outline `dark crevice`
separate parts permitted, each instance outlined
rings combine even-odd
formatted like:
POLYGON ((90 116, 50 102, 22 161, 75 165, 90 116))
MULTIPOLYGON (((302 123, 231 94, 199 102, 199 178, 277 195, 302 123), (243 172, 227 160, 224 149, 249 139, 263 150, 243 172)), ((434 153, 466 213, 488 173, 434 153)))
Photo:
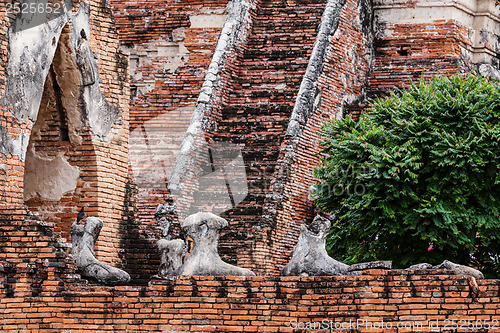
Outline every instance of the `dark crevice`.
POLYGON ((61 142, 70 142, 68 124, 67 117, 62 101, 62 92, 61 88, 57 82, 56 74, 54 70, 53 65, 51 65, 50 70, 50 74, 52 81, 53 88, 56 105, 56 109, 59 117, 59 134, 61 142))

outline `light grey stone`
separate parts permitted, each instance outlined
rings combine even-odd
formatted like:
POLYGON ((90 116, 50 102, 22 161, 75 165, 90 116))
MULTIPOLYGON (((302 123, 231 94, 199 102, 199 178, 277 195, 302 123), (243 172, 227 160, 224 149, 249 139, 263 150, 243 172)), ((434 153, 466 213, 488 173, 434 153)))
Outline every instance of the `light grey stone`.
POLYGON ((301 231, 298 242, 291 259, 288 265, 283 268, 280 275, 287 276, 318 276, 341 275, 353 275, 349 270, 349 266, 334 259, 329 256, 325 248, 326 238, 329 232, 331 224, 329 220, 320 216, 316 216, 312 223, 308 226, 301 224, 301 231))
POLYGON ((487 64, 480 64, 478 68, 479 72, 482 76, 487 78, 492 79, 500 80, 500 70, 497 69, 492 66, 493 65, 487 64))
POLYGON ((173 204, 167 203, 163 203, 158 205, 155 213, 155 218, 158 222, 158 227, 161 231, 162 239, 170 240, 171 238, 170 231, 170 227, 173 221, 174 215, 176 211, 176 205, 174 202, 173 204))
POLYGON ((419 264, 413 265, 408 268, 408 270, 418 270, 431 269, 434 267, 430 264, 426 263, 423 263, 419 264))
POLYGON ((456 264, 447 260, 446 259, 443 263, 434 267, 436 269, 446 269, 454 271, 456 275, 465 275, 474 277, 476 279, 484 279, 484 275, 480 271, 470 267, 458 264, 456 264))
POLYGON ((158 222, 158 227, 162 233, 162 238, 156 243, 160 254, 160 265, 158 273, 152 278, 163 278, 163 279, 174 276, 179 275, 179 271, 182 266, 187 250, 186 243, 180 239, 171 240, 172 236, 170 233, 170 227, 173 222, 173 217, 176 211, 176 204, 164 203, 158 206, 155 213, 155 217, 158 222))
POLYGON ((349 267, 349 271, 361 271, 367 269, 391 269, 392 267, 392 261, 375 261, 373 262, 368 262, 364 263, 354 264, 349 267))
POLYGON ((480 271, 470 267, 458 264, 445 260, 441 264, 433 266, 433 265, 427 263, 423 263, 410 266, 408 270, 434 269, 441 269, 450 270, 454 272, 455 274, 460 275, 472 276, 476 279, 484 279, 484 275, 480 271))
POLYGON ((231 265, 222 261, 218 253, 217 248, 220 230, 228 225, 228 222, 224 219, 211 213, 205 212, 202 212, 188 216, 181 225, 186 234, 193 240, 193 248, 180 270, 180 275, 223 276, 256 276, 253 272, 247 269, 231 265))
POLYGON ((103 221, 94 217, 88 217, 83 224, 73 223, 70 231, 72 240, 72 248, 71 253, 76 263, 76 266, 82 275, 87 278, 94 279, 101 284, 112 285, 124 284, 130 281, 130 275, 122 270, 112 267, 101 262, 96 259, 94 251, 95 242, 99 235, 103 225, 103 221))

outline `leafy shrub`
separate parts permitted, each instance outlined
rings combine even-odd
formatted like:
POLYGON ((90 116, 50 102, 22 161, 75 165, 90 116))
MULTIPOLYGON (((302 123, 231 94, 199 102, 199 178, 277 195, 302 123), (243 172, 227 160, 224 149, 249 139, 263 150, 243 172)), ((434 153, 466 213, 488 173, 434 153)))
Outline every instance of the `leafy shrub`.
POLYGON ((371 101, 369 109, 357 123, 350 116, 324 124, 322 131, 322 157, 320 165, 314 170, 315 176, 322 181, 313 190, 316 203, 323 211, 334 214, 335 218, 328 243, 328 250, 332 256, 350 263, 372 260, 392 259, 396 268, 423 262, 437 264, 446 259, 465 264, 473 264, 491 274, 498 274, 500 266, 496 255, 500 250, 500 93, 499 84, 474 75, 464 77, 458 74, 450 77, 435 77, 427 85, 423 79, 418 83, 392 94, 386 99, 371 101), (429 251, 428 247, 432 242, 434 249, 429 251))

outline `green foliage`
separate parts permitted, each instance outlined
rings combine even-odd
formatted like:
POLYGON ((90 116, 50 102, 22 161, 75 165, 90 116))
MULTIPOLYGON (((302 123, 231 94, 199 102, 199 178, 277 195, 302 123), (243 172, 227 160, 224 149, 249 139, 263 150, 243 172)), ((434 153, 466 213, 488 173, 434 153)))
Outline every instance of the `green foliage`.
POLYGON ((323 125, 321 145, 323 149, 321 163, 313 172, 321 182, 315 185, 314 194, 318 206, 324 211, 336 215, 327 246, 331 256, 351 263, 371 260, 390 259, 400 268, 423 262, 437 264, 446 259, 465 264, 471 264, 498 276, 500 266, 491 256, 500 252, 500 84, 472 75, 464 77, 458 75, 435 78, 428 84, 423 80, 382 100, 371 101, 371 109, 356 123, 350 116, 323 125), (435 250, 427 251, 431 241, 435 250))

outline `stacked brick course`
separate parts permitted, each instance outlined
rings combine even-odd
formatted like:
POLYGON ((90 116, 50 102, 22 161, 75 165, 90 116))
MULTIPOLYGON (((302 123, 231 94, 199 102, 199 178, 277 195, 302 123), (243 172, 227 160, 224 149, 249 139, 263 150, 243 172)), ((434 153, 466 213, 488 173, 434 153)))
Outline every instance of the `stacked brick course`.
POLYGON ((172 166, 189 123, 226 14, 227 0, 197 1, 190 0, 176 1, 143 0, 139 1, 122 1, 114 0, 110 2, 114 12, 122 49, 129 54, 130 64, 130 83, 131 87, 129 167, 130 171, 130 204, 134 207, 128 222, 127 239, 123 244, 127 249, 127 266, 135 280, 144 283, 156 272, 159 263, 155 245, 158 235, 154 218, 155 210, 159 203, 169 202, 168 179, 172 166))
POLYGON ((249 192, 245 200, 234 208, 222 215, 229 220, 229 228, 221 238, 219 247, 222 258, 227 261, 260 272, 264 272, 269 258, 258 249, 267 246, 266 226, 262 224, 263 205, 267 195, 271 195, 269 175, 273 174, 278 157, 279 151, 293 107, 293 103, 308 63, 326 1, 289 2, 268 0, 260 2, 254 15, 251 29, 245 44, 236 50, 237 57, 233 67, 227 67, 232 74, 231 78, 220 89, 227 89, 227 94, 221 104, 215 106, 221 110, 216 130, 208 135, 210 142, 223 142, 235 144, 241 148, 247 172, 249 192))
MULTIPOLYGON (((313 169, 319 162, 319 133, 323 123, 335 117, 341 117, 345 106, 356 101, 363 101, 366 83, 368 79, 373 58, 372 39, 370 26, 371 16, 371 9, 365 1, 354 1, 350 0, 340 9, 338 27, 333 29, 334 34, 329 40, 322 63, 324 67, 316 83, 317 92, 313 97, 316 101, 316 105, 311 105, 311 112, 301 132, 292 137, 288 137, 281 149, 280 166, 277 173, 272 178, 280 180, 274 190, 282 195, 274 204, 267 202, 272 208, 278 212, 275 217, 276 225, 272 231, 272 242, 271 250, 273 258, 271 269, 272 274, 278 274, 282 267, 287 264, 298 238, 300 223, 310 223, 317 213, 313 202, 310 197, 310 186, 316 182, 312 174, 313 169)), ((299 96, 298 102, 304 97, 299 96)))
MULTIPOLYGON (((425 332, 456 331, 456 327, 462 326, 462 331, 500 332, 500 316, 497 281, 487 280, 477 282, 463 276, 448 275, 442 271, 422 272, 372 270, 359 277, 253 277, 249 278, 229 277, 185 277, 170 281, 155 281, 146 287, 102 287, 77 285, 62 287, 56 283, 43 282, 36 297, 24 295, 19 281, 11 295, 0 295, 0 309, 3 315, 0 327, 3 331, 36 332, 43 331, 160 332, 306 332, 310 328, 319 332, 341 331, 342 324, 345 332, 425 332)), ((18 267, 19 274, 29 279, 33 276, 28 267, 18 267)), ((5 285, 14 283, 2 273, 0 283, 5 285)), ((4 272, 10 270, 1 266, 4 272)))
POLYGON ((389 91, 395 86, 406 86, 411 81, 417 81, 423 74, 428 77, 438 74, 455 74, 460 67, 469 65, 462 56, 462 45, 470 45, 471 43, 467 34, 467 28, 452 20, 447 21, 437 21, 432 24, 396 24, 384 25, 384 28, 376 42, 377 57, 374 66, 374 70, 370 80, 370 93, 377 95, 383 94, 389 91))

